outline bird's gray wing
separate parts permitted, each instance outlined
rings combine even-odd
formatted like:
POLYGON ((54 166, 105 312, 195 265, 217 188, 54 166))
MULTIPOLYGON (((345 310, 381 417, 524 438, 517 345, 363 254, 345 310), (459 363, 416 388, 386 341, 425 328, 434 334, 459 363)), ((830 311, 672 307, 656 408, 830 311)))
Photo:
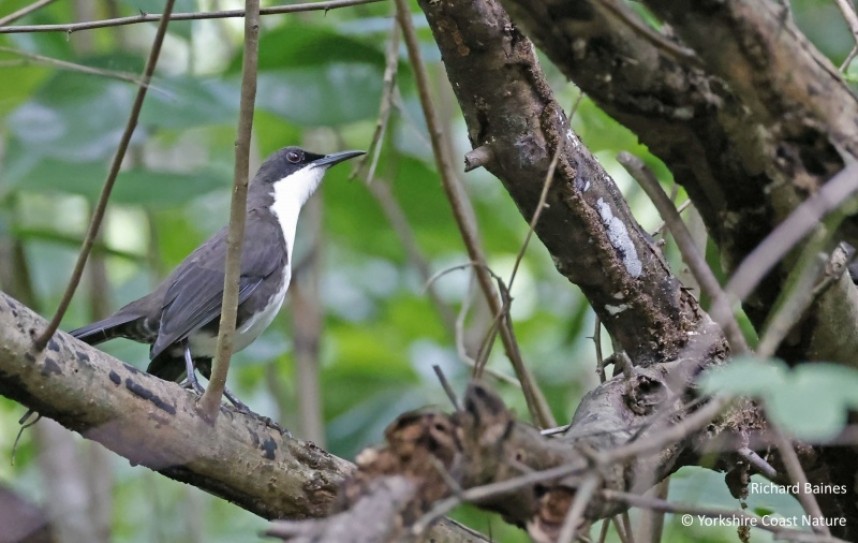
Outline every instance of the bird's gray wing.
MULTIPOLYGON (((219 317, 222 305, 225 260, 227 244, 227 231, 225 227, 185 259, 168 280, 169 284, 164 299, 158 336, 150 352, 150 359, 154 359, 171 345, 181 341, 219 317)), ((278 247, 282 236, 278 226, 262 219, 259 212, 252 210, 247 215, 246 231, 253 231, 255 235, 254 243, 248 245, 246 237, 243 246, 240 271, 238 303, 243 303, 266 278, 283 266, 282 259, 272 257, 272 247, 278 247)))

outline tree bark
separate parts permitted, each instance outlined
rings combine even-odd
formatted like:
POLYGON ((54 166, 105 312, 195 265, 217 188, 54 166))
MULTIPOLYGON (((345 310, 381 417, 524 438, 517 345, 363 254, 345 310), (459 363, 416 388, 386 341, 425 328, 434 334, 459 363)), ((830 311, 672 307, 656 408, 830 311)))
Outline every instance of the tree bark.
MULTIPOLYGON (((196 411, 195 396, 177 385, 147 374, 61 332, 57 332, 42 353, 32 351, 32 340, 45 326, 45 320, 0 291, 0 393, 127 458, 134 465, 142 465, 178 481, 190 484, 229 501, 249 511, 269 519, 321 517, 329 513, 340 486, 354 468, 352 464, 293 436, 269 420, 222 406, 220 414, 213 423, 208 422, 196 411)), ((430 533, 437 542, 473 542, 486 541, 454 522, 444 520, 430 533)))
MULTIPOLYGON (((657 32, 620 1, 513 0, 460 2, 449 0, 420 0, 464 115, 474 151, 465 156, 469 167, 482 164, 500 179, 529 222, 553 154, 560 148, 560 160, 544 211, 536 230, 562 274, 580 286, 611 334, 637 365, 664 364, 685 353, 692 358, 676 365, 682 375, 693 376, 701 366, 722 360, 727 354, 720 333, 706 333, 708 318, 672 275, 622 203, 614 184, 567 126, 538 65, 531 42, 515 27, 518 23, 560 69, 607 112, 632 130, 666 165, 686 189, 720 251, 725 269, 732 270, 799 204, 855 157, 855 100, 835 69, 810 45, 776 3, 751 1, 691 2, 646 1, 649 7, 673 26, 682 41, 666 30, 657 32), (645 255, 643 272, 635 275, 628 266, 628 254, 645 255), (632 241, 625 246, 615 243, 620 230, 632 241), (699 341, 694 352, 686 343, 689 336, 699 341)), ((850 279, 843 275, 818 297, 777 353, 788 361, 825 360, 856 366, 858 294, 850 279)), ((798 246, 746 300, 743 308, 761 330, 802 248, 798 246)), ((850 481, 858 466, 841 448, 802 448, 805 471, 834 482, 850 481)), ((858 527, 858 493, 822 497, 825 516, 847 518, 847 527, 858 527)), ((575 420, 599 416, 596 404, 581 404, 575 420)), ((854 241, 852 217, 844 221, 843 236, 854 241)))

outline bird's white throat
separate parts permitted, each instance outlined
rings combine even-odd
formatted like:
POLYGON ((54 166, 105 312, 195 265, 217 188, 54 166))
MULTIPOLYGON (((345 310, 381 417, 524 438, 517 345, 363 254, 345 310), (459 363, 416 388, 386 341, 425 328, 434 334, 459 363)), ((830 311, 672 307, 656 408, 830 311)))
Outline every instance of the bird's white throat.
POLYGON ((290 262, 295 239, 297 223, 301 208, 317 189, 321 182, 327 169, 326 167, 309 166, 298 171, 289 176, 274 183, 274 200, 271 210, 275 215, 281 227, 290 255, 290 262))

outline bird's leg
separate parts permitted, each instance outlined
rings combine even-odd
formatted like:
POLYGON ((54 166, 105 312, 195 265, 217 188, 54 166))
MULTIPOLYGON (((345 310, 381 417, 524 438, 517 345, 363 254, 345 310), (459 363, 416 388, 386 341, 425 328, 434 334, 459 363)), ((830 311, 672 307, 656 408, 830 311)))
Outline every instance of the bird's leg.
POLYGON ((200 395, 204 393, 204 389, 200 384, 196 376, 195 369, 189 346, 186 341, 184 348, 184 358, 186 369, 186 386, 188 386, 195 392, 200 395))
MULTIPOLYGON (((190 387, 197 393, 201 395, 204 393, 204 389, 199 382, 196 375, 193 360, 188 343, 185 341, 184 350, 184 358, 186 369, 186 378, 181 385, 190 387)), ((250 413, 250 408, 242 402, 232 393, 226 388, 224 388, 224 395, 233 405, 239 412, 250 413)))

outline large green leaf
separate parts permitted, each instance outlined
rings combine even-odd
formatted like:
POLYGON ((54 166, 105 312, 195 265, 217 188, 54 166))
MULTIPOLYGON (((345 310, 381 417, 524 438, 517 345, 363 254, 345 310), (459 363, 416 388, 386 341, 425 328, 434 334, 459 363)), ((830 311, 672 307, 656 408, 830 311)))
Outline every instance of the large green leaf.
POLYGON ((382 71, 373 64, 344 63, 337 61, 323 65, 261 72, 258 78, 257 107, 282 116, 291 122, 311 126, 344 124, 377 116, 382 87, 382 71))
MULTIPOLYGON (((229 185, 229 174, 217 171, 186 174, 139 169, 134 169, 120 173, 111 196, 111 202, 116 203, 163 207, 183 207, 189 199, 229 185)), ((78 163, 62 161, 54 159, 43 159, 35 163, 16 180, 16 186, 24 190, 42 192, 59 192, 83 195, 93 201, 101 192, 106 175, 107 162, 88 162, 78 163)))
POLYGON ((199 126, 227 123, 236 123, 240 93, 237 81, 231 81, 218 78, 200 78, 188 76, 177 76, 166 78, 156 78, 142 110, 140 120, 141 124, 148 127, 183 129, 199 126))
POLYGON ((722 394, 761 397, 771 389, 780 387, 787 380, 787 369, 785 364, 778 360, 764 360, 751 356, 746 357, 737 357, 724 366, 714 368, 706 373, 700 381, 701 389, 708 394, 722 394))
POLYGON ((61 72, 49 78, 32 99, 16 109, 9 117, 9 132, 23 144, 23 150, 30 154, 78 161, 94 160, 110 156, 116 147, 123 129, 133 95, 134 89, 130 84, 79 73, 61 72))
POLYGON ((743 357, 730 362, 727 366, 708 372, 701 381, 702 390, 710 394, 718 393, 753 397, 764 401, 767 413, 774 422, 800 439, 815 441, 831 439, 841 431, 846 423, 848 410, 858 408, 858 370, 838 365, 818 362, 807 362, 790 371, 780 360, 763 360, 750 357, 743 357))
MULTIPOLYGON (((340 34, 333 29, 321 25, 295 21, 285 24, 278 29, 264 34, 260 39, 259 67, 260 71, 278 70, 286 68, 311 67, 325 66, 333 62, 344 63, 373 64, 380 68, 384 66, 384 53, 376 45, 354 37, 340 34)), ((236 72, 240 69, 241 57, 237 56, 233 61, 231 69, 236 72)))

